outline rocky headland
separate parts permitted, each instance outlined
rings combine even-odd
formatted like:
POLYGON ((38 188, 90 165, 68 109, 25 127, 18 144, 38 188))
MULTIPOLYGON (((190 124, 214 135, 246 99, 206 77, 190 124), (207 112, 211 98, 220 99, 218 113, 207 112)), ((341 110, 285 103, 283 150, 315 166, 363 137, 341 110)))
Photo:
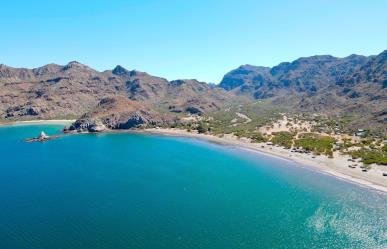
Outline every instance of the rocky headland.
POLYGON ((124 96, 116 96, 102 99, 95 108, 83 115, 64 131, 67 132, 75 131, 80 132, 100 132, 108 130, 124 130, 128 129, 161 126, 169 126, 179 121, 176 117, 168 114, 162 115, 143 105, 135 101, 130 100, 124 96))

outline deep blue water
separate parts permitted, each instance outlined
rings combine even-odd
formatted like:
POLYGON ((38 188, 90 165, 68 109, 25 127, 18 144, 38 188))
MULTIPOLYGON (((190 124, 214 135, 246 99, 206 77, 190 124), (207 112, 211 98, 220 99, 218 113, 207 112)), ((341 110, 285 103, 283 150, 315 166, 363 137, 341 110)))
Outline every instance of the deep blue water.
POLYGON ((0 127, 0 249, 7 249, 74 249, 78 248, 109 249, 131 248, 136 249, 166 249, 183 248, 202 249, 301 248, 387 248, 387 199, 386 195, 298 166, 291 162, 254 153, 231 147, 217 145, 193 139, 131 134, 73 135, 43 143, 25 143, 22 139, 37 135, 42 129, 49 134, 57 134, 62 127, 57 125, 24 125, 18 126, 0 127))

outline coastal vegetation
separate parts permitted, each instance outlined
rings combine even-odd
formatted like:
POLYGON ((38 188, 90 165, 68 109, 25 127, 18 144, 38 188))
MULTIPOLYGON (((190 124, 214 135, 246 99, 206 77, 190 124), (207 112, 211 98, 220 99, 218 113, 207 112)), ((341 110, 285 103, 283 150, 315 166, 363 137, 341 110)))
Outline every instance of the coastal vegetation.
POLYGON ((385 143, 385 139, 379 138, 366 137, 356 141, 347 138, 342 140, 341 143, 337 144, 336 150, 340 150, 340 153, 350 155, 354 159, 360 159, 365 165, 376 164, 383 165, 387 165, 387 147, 385 143))
POLYGON ((333 157, 333 146, 336 140, 333 138, 329 136, 324 136, 314 133, 306 133, 300 135, 299 138, 294 141, 294 147, 302 148, 308 151, 314 152, 314 153, 318 155, 322 154, 326 155, 330 157, 333 157))
POLYGON ((354 158, 360 158, 366 165, 374 163, 386 166, 387 162, 386 148, 382 138, 372 137, 366 132, 367 136, 359 137, 354 134, 343 133, 343 127, 346 123, 341 119, 330 120, 319 116, 312 117, 308 115, 295 115, 286 117, 283 113, 270 111, 265 105, 256 103, 252 109, 246 108, 242 105, 217 112, 212 113, 212 116, 209 115, 192 117, 189 122, 179 122, 173 127, 185 130, 214 135, 220 137, 226 134, 233 135, 238 138, 244 138, 248 139, 253 143, 262 143, 271 142, 273 145, 280 146, 286 149, 294 149, 300 152, 309 153, 316 155, 323 155, 333 158, 335 151, 352 156, 354 158))
POLYGON ((220 110, 209 113, 205 116, 208 121, 210 126, 213 133, 218 135, 225 134, 239 134, 240 137, 245 131, 247 133, 256 131, 258 127, 260 127, 270 123, 280 118, 282 109, 275 108, 269 105, 262 101, 258 102, 252 103, 244 103, 228 106, 220 110))
POLYGON ((272 134, 274 135, 271 139, 270 141, 274 144, 281 146, 287 149, 289 149, 292 147, 294 134, 293 134, 289 132, 279 132, 272 134))
POLYGON ((360 158, 364 164, 368 165, 373 163, 383 165, 387 165, 387 146, 385 145, 381 148, 364 148, 364 147, 358 150, 351 151, 349 154, 355 159, 360 158))
POLYGON ((209 131, 209 127, 208 123, 204 122, 200 122, 197 126, 197 128, 196 128, 199 134, 200 133, 205 133, 209 131))
POLYGON ((249 131, 239 130, 234 133, 233 134, 239 138, 247 138, 251 140, 251 142, 256 143, 264 142, 268 141, 268 138, 264 136, 259 132, 255 131, 249 131))

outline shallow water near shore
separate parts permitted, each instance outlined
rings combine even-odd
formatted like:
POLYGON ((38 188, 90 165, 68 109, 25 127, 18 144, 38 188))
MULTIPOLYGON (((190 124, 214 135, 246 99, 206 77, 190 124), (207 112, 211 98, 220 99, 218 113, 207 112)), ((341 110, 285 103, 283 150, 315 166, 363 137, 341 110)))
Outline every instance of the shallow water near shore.
POLYGON ((50 135, 59 133, 61 125, 38 125, 0 126, 0 248, 28 248, 33 249, 64 248, 93 248, 97 249, 144 248, 168 249, 201 248, 207 249, 228 248, 248 249, 253 248, 387 248, 387 195, 298 166, 293 162, 247 151, 233 147, 214 144, 196 139, 135 134, 71 135, 43 143, 25 143, 23 139, 38 135, 42 129, 50 135))

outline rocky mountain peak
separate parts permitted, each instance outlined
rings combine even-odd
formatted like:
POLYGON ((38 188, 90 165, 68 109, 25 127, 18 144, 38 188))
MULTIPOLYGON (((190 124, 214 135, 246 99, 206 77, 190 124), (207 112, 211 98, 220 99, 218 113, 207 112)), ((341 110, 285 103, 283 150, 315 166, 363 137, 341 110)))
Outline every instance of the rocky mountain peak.
POLYGON ((135 77, 147 76, 151 76, 145 72, 143 72, 135 70, 132 70, 129 72, 130 76, 134 77, 137 76, 135 77))
POLYGON ((63 67, 57 64, 52 63, 44 66, 32 69, 33 73, 37 76, 42 76, 48 74, 56 73, 60 71, 62 68, 63 67))
POLYGON ((185 83, 187 81, 185 80, 180 79, 178 80, 173 80, 168 83, 172 86, 179 86, 185 83))
POLYGON ((246 65, 242 65, 237 68, 240 70, 256 71, 262 70, 266 70, 270 68, 269 67, 257 66, 256 66, 249 64, 244 64, 246 65))
POLYGON ((117 65, 112 71, 113 74, 118 75, 128 75, 129 73, 129 71, 120 65, 117 65))
POLYGON ((66 65, 83 65, 77 61, 71 61, 66 65))
POLYGON ((76 69, 80 69, 89 68, 86 65, 82 64, 77 61, 72 61, 70 62, 62 68, 64 69, 62 70, 67 70, 75 68, 76 69))
POLYGON ((375 57, 376 60, 381 62, 386 63, 387 59, 387 50, 384 50, 384 51, 375 57))

